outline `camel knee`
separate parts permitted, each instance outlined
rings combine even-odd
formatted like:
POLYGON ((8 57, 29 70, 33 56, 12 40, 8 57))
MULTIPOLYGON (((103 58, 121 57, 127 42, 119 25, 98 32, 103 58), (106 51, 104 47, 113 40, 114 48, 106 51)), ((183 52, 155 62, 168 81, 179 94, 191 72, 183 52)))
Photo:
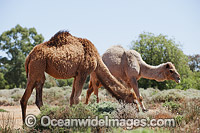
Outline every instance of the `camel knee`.
POLYGON ((27 104, 28 103, 23 102, 25 101, 21 99, 20 102, 21 107, 22 111, 22 113, 23 113, 27 104))
POLYGON ((26 97, 26 94, 24 94, 21 99, 20 102, 21 106, 23 107, 27 106, 28 98, 30 97, 26 97))

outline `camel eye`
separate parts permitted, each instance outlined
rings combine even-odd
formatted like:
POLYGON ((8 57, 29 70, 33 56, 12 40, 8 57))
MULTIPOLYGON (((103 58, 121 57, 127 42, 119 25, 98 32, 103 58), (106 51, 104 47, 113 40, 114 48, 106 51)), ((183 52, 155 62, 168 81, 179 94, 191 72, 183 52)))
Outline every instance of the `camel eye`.
POLYGON ((170 69, 170 73, 173 73, 172 69, 171 71, 170 69))

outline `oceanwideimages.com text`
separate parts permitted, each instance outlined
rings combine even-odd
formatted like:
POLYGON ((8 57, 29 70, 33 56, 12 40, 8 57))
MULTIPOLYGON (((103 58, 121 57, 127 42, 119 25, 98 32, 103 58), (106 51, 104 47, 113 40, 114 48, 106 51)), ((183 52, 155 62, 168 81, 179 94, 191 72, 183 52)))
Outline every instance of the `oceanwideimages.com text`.
MULTIPOLYGON (((135 127, 175 127, 176 122, 175 121, 174 119, 153 119, 149 120, 145 119, 121 119, 109 118, 108 116, 104 116, 104 118, 99 118, 97 115, 95 118, 91 118, 89 115, 86 119, 75 118, 77 119, 72 118, 70 119, 52 119, 48 116, 42 116, 40 120, 40 124, 45 127, 51 126, 54 127, 95 127, 125 127, 128 129, 132 129, 135 127)), ((33 127, 36 123, 36 117, 33 115, 27 115, 25 122, 25 124, 29 127, 33 127)))

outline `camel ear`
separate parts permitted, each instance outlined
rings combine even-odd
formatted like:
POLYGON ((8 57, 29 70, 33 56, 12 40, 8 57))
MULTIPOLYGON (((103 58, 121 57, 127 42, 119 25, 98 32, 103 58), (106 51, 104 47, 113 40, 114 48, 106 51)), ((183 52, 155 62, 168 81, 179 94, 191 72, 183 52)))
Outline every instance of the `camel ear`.
POLYGON ((167 62, 166 67, 166 68, 170 68, 170 66, 167 62))

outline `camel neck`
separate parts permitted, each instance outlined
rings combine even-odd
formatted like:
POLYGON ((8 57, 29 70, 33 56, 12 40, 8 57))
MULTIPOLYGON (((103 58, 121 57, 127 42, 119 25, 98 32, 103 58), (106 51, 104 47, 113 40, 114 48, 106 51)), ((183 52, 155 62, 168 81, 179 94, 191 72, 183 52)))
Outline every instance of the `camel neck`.
POLYGON ((163 65, 154 66, 146 64, 147 63, 143 63, 141 67, 141 77, 148 79, 152 79, 160 81, 164 80, 164 76, 162 72, 163 70, 163 65))
POLYGON ((98 60, 98 65, 95 72, 96 72, 97 77, 98 79, 102 84, 112 95, 113 96, 117 99, 119 100, 122 99, 120 100, 125 100, 125 97, 128 96, 129 92, 117 79, 113 76, 112 75, 101 59, 98 60))

